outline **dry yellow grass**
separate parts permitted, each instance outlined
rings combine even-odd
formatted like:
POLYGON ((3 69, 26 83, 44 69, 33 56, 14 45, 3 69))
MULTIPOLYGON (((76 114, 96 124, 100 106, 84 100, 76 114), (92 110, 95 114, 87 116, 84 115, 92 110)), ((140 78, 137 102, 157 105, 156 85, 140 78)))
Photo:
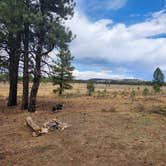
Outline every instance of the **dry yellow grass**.
MULTIPOLYGON (((66 94, 71 93, 66 97, 60 98, 51 91, 55 88, 50 84, 41 84, 38 97, 37 112, 36 114, 32 114, 25 112, 21 114, 20 106, 10 109, 9 109, 4 106, 4 112, 0 112, 0 131, 1 135, 0 140, 0 162, 2 166, 11 165, 16 165, 34 166, 38 165, 53 166, 78 166, 76 165, 85 166, 137 166, 164 166, 166 162, 166 116, 157 113, 157 111, 166 110, 166 91, 164 86, 162 94, 158 95, 151 94, 145 97, 141 95, 145 86, 141 86, 138 90, 138 86, 126 86, 112 85, 107 88, 107 96, 102 97, 98 97, 97 91, 94 96, 90 97, 86 95, 86 84, 74 84, 74 88, 71 90, 66 92, 66 94), (33 138, 29 129, 24 124, 25 118, 28 116, 32 116, 35 121, 40 124, 50 119, 57 117, 61 120, 71 125, 71 127, 61 132, 50 133, 37 138, 33 138), (64 109, 60 112, 56 114, 52 114, 51 110, 52 106, 56 102, 63 102, 65 105, 64 109), (137 92, 134 100, 132 100, 130 94, 133 89, 137 92)), ((0 99, 1 105, 7 95, 7 91, 8 85, 4 85, 0 84, 0 91, 2 97, 0 99)), ((105 85, 96 85, 96 91, 105 89, 105 85)), ((21 97, 21 85, 19 85, 19 93, 21 97)), ((152 90, 149 86, 148 88, 152 90)))
MULTIPOLYGON (((108 93, 118 92, 117 93, 119 94, 123 92, 127 92, 129 93, 133 90, 135 90, 137 94, 141 95, 144 88, 147 87, 152 93, 152 87, 147 86, 143 86, 131 85, 133 86, 127 85, 113 85, 107 86, 103 84, 96 84, 95 87, 95 91, 103 91, 105 88, 108 93)), ((56 86, 53 86, 52 83, 41 83, 40 86, 38 94, 39 97, 48 97, 52 98, 52 97, 56 96, 53 92, 54 89, 56 89, 56 86)), ((72 83, 73 89, 65 91, 65 94, 83 94, 83 95, 87 94, 86 84, 82 83, 74 83, 73 85, 72 83)), ((0 97, 6 97, 8 96, 8 92, 9 86, 7 83, 0 83, 0 97)), ((18 96, 21 97, 22 95, 22 85, 20 82, 18 85, 18 96)), ((162 93, 165 94, 166 94, 166 87, 163 87, 162 89, 162 93)), ((31 85, 30 86, 31 88, 31 85)))

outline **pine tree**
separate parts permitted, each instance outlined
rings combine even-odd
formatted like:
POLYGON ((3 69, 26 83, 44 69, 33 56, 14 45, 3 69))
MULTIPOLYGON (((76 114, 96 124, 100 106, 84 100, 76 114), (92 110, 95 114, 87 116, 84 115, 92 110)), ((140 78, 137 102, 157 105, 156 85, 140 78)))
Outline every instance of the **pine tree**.
POLYGON ((95 87, 93 81, 89 81, 87 84, 87 88, 88 94, 90 97, 95 90, 95 87))
POLYGON ((163 85, 164 81, 164 75, 161 70, 162 69, 158 68, 154 71, 153 78, 154 78, 153 81, 153 86, 154 90, 156 93, 161 91, 160 87, 163 85))
POLYGON ((162 69, 158 68, 154 71, 153 78, 154 78, 153 82, 158 84, 162 84, 164 81, 164 75, 161 70, 162 69))
POLYGON ((34 44, 32 45, 34 56, 33 78, 33 84, 31 89, 29 105, 28 110, 30 112, 35 112, 36 108, 36 99, 40 83, 41 75, 42 71, 42 67, 45 62, 46 64, 48 63, 44 60, 48 58, 48 54, 55 48, 59 47, 60 44, 63 39, 66 42, 70 42, 72 38, 72 33, 64 27, 64 20, 66 20, 71 16, 73 15, 73 9, 75 5, 75 3, 71 0, 57 0, 59 1, 51 0, 39 0, 35 5, 34 9, 35 13, 37 13, 36 17, 36 21, 34 24, 34 44))
POLYGON ((22 110, 28 109, 29 87, 29 59, 30 59, 29 55, 30 35, 31 34, 32 34, 30 30, 31 26, 33 22, 33 18, 31 16, 32 13, 31 10, 32 5, 30 0, 25 0, 25 7, 24 18, 23 31, 22 35, 23 45, 23 76, 23 91, 22 100, 22 104, 21 106, 22 110))
POLYGON ((67 30, 65 27, 64 21, 68 19, 73 16, 75 4, 73 0, 57 0, 59 1, 51 0, 1 0, 0 3, 0 51, 5 52, 5 57, 0 56, 0 68, 4 63, 4 59, 8 67, 9 75, 9 81, 10 85, 9 92, 8 106, 13 106, 17 104, 17 90, 18 74, 19 66, 22 59, 23 63, 23 97, 22 108, 26 109, 28 105, 28 109, 31 112, 35 112, 36 108, 36 100, 39 87, 44 64, 47 64, 47 59, 49 58, 49 54, 55 47, 59 48, 63 40, 66 43, 70 43, 72 39, 72 35, 71 31, 67 30), (29 101, 29 105, 28 102, 29 90, 29 71, 33 76, 33 82, 32 86, 29 101))
POLYGON ((74 69, 74 68, 71 63, 71 61, 72 61, 74 57, 72 57, 70 51, 67 49, 61 48, 59 53, 57 55, 57 59, 55 63, 54 61, 55 65, 53 67, 53 85, 59 85, 59 87, 55 90, 54 91, 54 92, 58 92, 60 96, 61 94, 62 96, 62 92, 63 93, 65 89, 70 89, 73 87, 70 85, 70 81, 71 82, 73 78, 72 73, 74 69))
POLYGON ((1 0, 0 3, 0 49, 3 50, 4 56, 5 54, 6 63, 8 63, 9 79, 9 85, 10 83, 9 89, 8 106, 13 106, 17 104, 17 90, 18 74, 19 64, 21 53, 21 35, 23 27, 23 15, 25 7, 24 5, 24 1, 22 0, 14 0, 16 1, 10 0, 1 0))

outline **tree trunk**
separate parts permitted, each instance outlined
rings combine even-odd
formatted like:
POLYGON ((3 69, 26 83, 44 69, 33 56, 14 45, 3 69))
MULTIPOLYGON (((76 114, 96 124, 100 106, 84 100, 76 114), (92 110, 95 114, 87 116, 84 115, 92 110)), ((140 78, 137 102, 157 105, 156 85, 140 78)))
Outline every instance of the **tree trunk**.
POLYGON ((36 100, 39 87, 40 83, 41 73, 41 55, 39 54, 40 55, 36 55, 36 70, 35 68, 33 83, 30 96, 30 101, 28 109, 29 112, 35 112, 36 110, 36 100))
POLYGON ((16 38, 13 37, 13 34, 9 34, 9 38, 11 45, 10 45, 9 62, 9 82, 10 86, 9 89, 8 106, 13 106, 17 105, 17 90, 18 76, 18 72, 20 56, 20 45, 21 37, 19 33, 17 35, 16 33, 16 38))
POLYGON ((29 24, 25 24, 24 37, 24 61, 23 76, 23 90, 22 105, 22 110, 28 109, 28 105, 29 89, 29 52, 28 54, 29 48, 29 24))
MULTIPOLYGON (((33 83, 30 96, 30 100, 28 110, 30 112, 35 112, 36 110, 36 100, 39 87, 40 83, 41 73, 42 54, 43 47, 44 41, 45 32, 44 27, 44 21, 45 21, 43 18, 42 22, 39 27, 38 39, 39 43, 38 41, 38 47, 36 53, 35 61, 36 63, 34 71, 34 74, 33 83)), ((44 19, 44 1, 42 0, 40 0, 40 9, 43 17, 44 19)))
POLYGON ((16 56, 12 56, 11 58, 10 56, 9 64, 10 62, 9 71, 9 82, 10 86, 9 91, 8 106, 13 106, 17 105, 17 91, 18 75, 18 63, 16 61, 18 60, 14 58, 16 56))
POLYGON ((61 97, 63 89, 62 81, 60 84, 59 94, 61 97))

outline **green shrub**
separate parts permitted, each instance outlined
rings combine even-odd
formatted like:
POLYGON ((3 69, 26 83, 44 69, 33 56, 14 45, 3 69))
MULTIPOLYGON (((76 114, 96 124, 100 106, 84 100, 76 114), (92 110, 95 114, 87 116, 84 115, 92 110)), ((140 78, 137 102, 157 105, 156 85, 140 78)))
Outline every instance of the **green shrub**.
POLYGON ((132 99, 132 101, 134 101, 136 94, 135 90, 132 90, 130 95, 132 99))
POLYGON ((142 93, 143 97, 144 96, 150 95, 148 94, 150 93, 148 88, 144 88, 143 92, 142 93))
POLYGON ((155 93, 160 93, 161 91, 161 86, 158 84, 154 84, 153 87, 155 93))
POLYGON ((95 87, 93 82, 91 81, 90 80, 87 84, 87 88, 88 94, 90 97, 95 90, 95 87))

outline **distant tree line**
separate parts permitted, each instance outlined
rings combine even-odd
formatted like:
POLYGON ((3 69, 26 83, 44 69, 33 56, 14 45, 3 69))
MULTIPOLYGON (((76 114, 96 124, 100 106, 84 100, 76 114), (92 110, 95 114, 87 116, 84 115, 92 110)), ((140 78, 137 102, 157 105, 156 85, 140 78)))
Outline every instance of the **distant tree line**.
MULTIPOLYGON (((89 80, 73 80, 74 83, 89 83, 87 82, 91 81, 96 84, 104 84, 108 86, 112 85, 116 85, 114 84, 119 85, 145 85, 149 86, 153 85, 153 81, 142 81, 138 80, 140 81, 136 81, 130 80, 130 79, 126 81, 127 80, 120 80, 122 81, 116 80, 97 80, 91 79, 89 80)), ((165 83, 162 85, 166 85, 165 83)))
POLYGON ((75 3, 71 0, 5 0, 1 0, 0 3, 0 70, 3 71, 2 78, 0 79, 9 79, 9 87, 8 106, 13 106, 17 105, 17 86, 19 78, 19 73, 21 73, 23 84, 22 109, 27 109, 31 112, 35 112, 36 108, 36 99, 39 87, 43 72, 50 74, 47 69, 51 70, 52 66, 49 62, 50 58, 49 53, 55 49, 64 48, 62 49, 68 50, 68 46, 73 38, 72 32, 64 26, 64 21, 68 19, 73 16, 74 9, 75 3), (29 83, 30 79, 32 82, 32 87, 29 93, 29 83), (7 72, 8 77, 5 76, 7 72))

